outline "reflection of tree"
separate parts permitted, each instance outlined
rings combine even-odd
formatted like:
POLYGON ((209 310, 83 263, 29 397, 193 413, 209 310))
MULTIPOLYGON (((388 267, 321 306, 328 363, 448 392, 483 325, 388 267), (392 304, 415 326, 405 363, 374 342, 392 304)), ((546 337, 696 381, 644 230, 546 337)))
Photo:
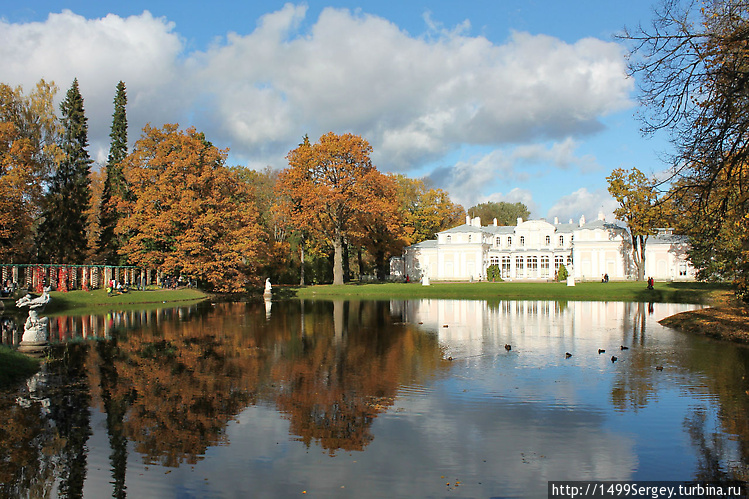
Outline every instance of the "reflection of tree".
POLYGON ((87 455, 86 444, 91 433, 89 417, 90 396, 84 362, 86 345, 76 345, 71 348, 63 348, 53 361, 48 361, 40 373, 31 378, 18 400, 3 398, 0 404, 0 415, 3 419, 3 424, 0 428, 0 461, 3 465, 0 469, 0 494, 4 497, 49 497, 56 479, 58 482, 57 493, 58 497, 81 497, 87 469, 87 455))
POLYGON ((663 353, 647 348, 648 340, 645 335, 647 319, 646 304, 625 304, 625 311, 622 323, 622 344, 634 345, 626 354, 626 363, 621 364, 612 388, 611 398, 613 406, 620 411, 641 409, 657 397, 659 385, 657 379, 665 374, 654 369, 657 364, 667 364, 670 370, 678 369, 687 372, 691 376, 699 376, 703 383, 685 385, 685 389, 697 398, 703 398, 705 393, 716 394, 719 408, 715 422, 708 419, 712 413, 696 407, 693 414, 685 419, 684 425, 698 456, 698 470, 695 479, 714 480, 744 480, 749 478, 749 420, 746 416, 749 412, 749 397, 742 396, 749 386, 749 350, 722 342, 707 340, 698 336, 682 335, 681 340, 685 342, 680 349, 667 353, 671 358, 663 358, 663 353), (707 432, 716 427, 721 427, 722 431, 707 432))
POLYGON ((193 310, 190 314, 157 312, 140 315, 142 322, 132 321, 130 330, 109 329, 109 339, 60 345, 47 365, 49 382, 37 389, 34 400, 23 407, 9 399, 0 401, 0 416, 6 421, 0 428, 0 496, 46 496, 56 483, 62 497, 81 496, 87 467, 86 444, 91 432, 89 406, 100 407, 106 416, 113 497, 125 497, 128 448, 135 449, 146 462, 178 467, 181 462, 195 463, 209 447, 224 442, 226 425, 248 405, 261 401, 278 407, 291 422, 291 432, 308 445, 315 441, 328 451, 363 449, 374 437, 369 431, 374 418, 392 404, 400 385, 416 382, 445 365, 437 339, 393 320, 387 302, 287 302, 274 305, 274 314, 266 322, 263 304, 224 304, 193 310), (48 413, 41 407, 40 396, 50 401, 48 413))
POLYGON ((58 454, 61 466, 59 491, 60 497, 82 497, 87 467, 87 453, 86 444, 91 433, 89 408, 91 398, 89 388, 85 358, 87 345, 75 345, 71 348, 65 348, 61 358, 55 362, 55 371, 61 381, 50 395, 50 418, 54 423, 60 438, 64 443, 58 454))
POLYGON ((53 427, 49 425, 43 416, 40 401, 33 401, 28 404, 20 405, 11 397, 3 397, 0 401, 0 416, 3 422, 0 428, 0 497, 49 497, 54 467, 50 459, 44 457, 55 455, 61 447, 61 441, 53 427))
POLYGON ((333 313, 319 314, 324 320, 305 326, 305 336, 301 338, 300 348, 279 360, 273 367, 273 377, 282 387, 275 399, 280 410, 287 414, 291 422, 291 430, 308 446, 315 440, 332 455, 339 449, 347 451, 362 450, 373 438, 369 429, 377 414, 391 406, 401 383, 412 381, 418 370, 422 374, 432 372, 441 364, 441 353, 436 339, 401 325, 395 326, 389 314, 389 304, 385 302, 334 302, 323 304, 333 308, 333 313))
POLYGON ((117 336, 111 341, 99 341, 96 345, 98 354, 101 361, 99 365, 101 396, 106 415, 106 422, 111 450, 110 459, 114 489, 112 496, 116 498, 126 497, 125 490, 125 482, 127 458, 127 440, 124 430, 124 420, 126 412, 135 396, 133 391, 119 398, 112 398, 112 392, 117 390, 119 378, 115 365, 115 357, 118 352, 117 336))
POLYGON ((719 402, 717 420, 713 425, 705 424, 708 414, 697 408, 693 415, 685 420, 684 424, 698 452, 699 458, 699 479, 721 480, 725 479, 744 480, 749 479, 749 409, 749 397, 743 396, 749 385, 749 353, 746 349, 719 342, 700 339, 698 348, 689 349, 683 362, 691 370, 703 373, 709 392, 717 395, 719 402), (706 433, 708 429, 717 425, 723 428, 723 432, 706 433))

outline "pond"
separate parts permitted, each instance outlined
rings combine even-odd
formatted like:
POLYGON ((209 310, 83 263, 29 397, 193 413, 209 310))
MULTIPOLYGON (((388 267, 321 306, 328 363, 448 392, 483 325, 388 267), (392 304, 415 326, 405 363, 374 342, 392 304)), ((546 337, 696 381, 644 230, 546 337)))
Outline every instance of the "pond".
MULTIPOLYGON (((585 302, 416 300, 412 301, 287 301, 268 303, 204 303, 193 307, 89 316, 51 318, 52 353, 43 370, 17 389, 0 392, 0 495, 12 497, 295 497, 546 497, 548 480, 637 480, 746 479, 749 463, 749 349, 664 328, 657 321, 694 305, 585 302)), ((6 320, 3 342, 18 340, 6 320)))

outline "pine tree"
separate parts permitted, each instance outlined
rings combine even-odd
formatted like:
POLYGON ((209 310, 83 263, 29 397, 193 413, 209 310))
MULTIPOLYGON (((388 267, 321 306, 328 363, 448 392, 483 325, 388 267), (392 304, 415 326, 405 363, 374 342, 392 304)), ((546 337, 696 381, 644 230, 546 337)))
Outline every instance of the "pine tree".
POLYGON ((86 214, 90 201, 89 177, 91 161, 87 151, 87 119, 84 112, 83 98, 80 93, 77 79, 75 79, 60 106, 63 131, 60 143, 63 156, 51 180, 46 200, 44 219, 39 228, 39 259, 57 263, 82 264, 87 253, 86 227, 87 223, 86 214))
POLYGON ((109 153, 106 168, 106 174, 101 202, 100 223, 100 232, 98 242, 98 253, 108 265, 121 263, 117 252, 121 244, 115 233, 115 227, 119 218, 117 207, 117 200, 124 198, 126 191, 126 185, 122 170, 122 162, 127 155, 127 124, 126 107, 127 101, 125 84, 121 81, 117 84, 114 102, 114 108, 113 119, 110 136, 111 140, 109 153))

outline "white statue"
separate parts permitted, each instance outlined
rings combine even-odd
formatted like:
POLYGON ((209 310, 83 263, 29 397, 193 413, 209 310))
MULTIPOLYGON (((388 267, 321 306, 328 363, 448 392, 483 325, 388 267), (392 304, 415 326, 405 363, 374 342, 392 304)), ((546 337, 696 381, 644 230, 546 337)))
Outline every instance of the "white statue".
POLYGON ((425 265, 422 274, 422 285, 425 286, 429 286, 430 282, 428 274, 428 265, 425 265))
POLYGON ((29 315, 24 327, 24 331, 22 339, 19 345, 19 351, 29 350, 33 350, 48 343, 48 318, 44 317, 40 318, 37 313, 43 309, 50 300, 50 296, 48 292, 50 288, 44 288, 42 295, 34 299, 28 294, 16 301, 16 306, 19 308, 29 306, 29 315))
POLYGON ((266 278, 265 285, 265 289, 264 293, 265 295, 269 295, 272 293, 272 289, 271 282, 269 278, 266 278))

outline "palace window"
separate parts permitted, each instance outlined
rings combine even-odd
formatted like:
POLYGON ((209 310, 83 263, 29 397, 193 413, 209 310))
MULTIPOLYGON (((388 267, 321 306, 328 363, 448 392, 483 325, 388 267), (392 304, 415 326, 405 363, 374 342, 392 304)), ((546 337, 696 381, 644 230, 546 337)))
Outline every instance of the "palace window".
POLYGON ((502 277, 505 278, 509 278, 510 276, 510 265, 511 261, 510 257, 506 256, 503 256, 501 260, 502 277))
POLYGON ((546 241, 546 245, 550 245, 550 243, 551 239, 549 235, 547 235, 545 239, 546 241))
POLYGON ((449 235, 447 235, 446 240, 447 244, 450 244, 451 242, 451 236, 449 235))
POLYGON ((538 257, 536 256, 531 256, 527 258, 528 276, 531 277, 536 277, 538 272, 538 257))
POLYGON ((555 270, 558 270, 561 265, 563 265, 564 261, 564 256, 558 255, 554 257, 554 266, 555 270))
POLYGON ((495 247, 500 247, 501 245, 501 238, 498 236, 497 235, 495 242, 495 247))
POLYGON ((559 237, 559 247, 563 247, 564 245, 564 237, 565 236, 561 235, 559 237))
POLYGON ((541 256, 541 265, 540 263, 541 271, 541 277, 548 277, 549 275, 549 257, 547 256, 541 256))
POLYGON ((687 276, 687 264, 684 262, 680 262, 679 267, 679 275, 680 277, 684 277, 687 276))
POLYGON ((516 271, 516 276, 519 277, 523 277, 524 275, 524 261, 523 257, 520 256, 516 256, 516 265, 515 263, 516 271))
POLYGON ((511 247, 512 245, 512 238, 509 236, 508 235, 507 242, 507 247, 511 247))
POLYGON ((523 247, 525 242, 524 236, 520 236, 520 246, 523 247))
POLYGON ((468 237, 468 243, 471 243, 472 241, 472 235, 469 234, 468 237))

